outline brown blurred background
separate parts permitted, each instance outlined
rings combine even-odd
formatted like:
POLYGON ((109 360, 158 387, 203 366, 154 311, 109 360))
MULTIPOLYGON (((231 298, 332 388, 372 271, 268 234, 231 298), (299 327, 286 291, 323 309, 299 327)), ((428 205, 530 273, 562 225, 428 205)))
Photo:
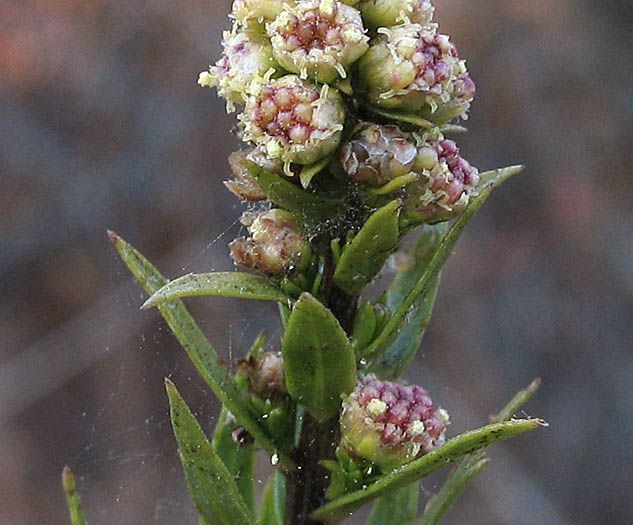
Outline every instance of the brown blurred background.
MULTIPOLYGON (((242 207, 219 183, 229 174, 225 159, 236 145, 228 131, 234 122, 213 92, 196 86, 196 74, 219 56, 220 29, 227 27, 228 0, 0 0, 0 497, 0 524, 55 524, 68 522, 58 476, 66 463, 76 470, 91 524, 195 523, 169 427, 162 378, 172 376, 209 429, 219 407, 155 312, 139 312, 143 296, 105 238, 105 228, 114 229, 138 247, 172 278, 186 272, 231 269, 225 245, 240 231, 235 222, 242 207)), ((436 312, 423 347, 407 379, 423 384, 453 416, 452 434, 478 425, 535 376, 543 377, 543 388, 525 412, 547 418, 550 428, 494 447, 491 463, 466 492, 446 523, 517 524, 558 524, 633 523, 633 211, 633 5, 629 2, 577 0, 435 0, 437 19, 467 59, 479 91, 468 123, 471 133, 458 139, 464 155, 482 170, 522 161, 527 172, 500 188, 466 232, 446 270, 436 312)), ((228 360, 242 354, 259 329, 272 324, 271 339, 278 342, 279 328, 270 305, 212 298, 189 301, 202 326, 228 360)), ((432 492, 441 475, 424 484, 432 492)))

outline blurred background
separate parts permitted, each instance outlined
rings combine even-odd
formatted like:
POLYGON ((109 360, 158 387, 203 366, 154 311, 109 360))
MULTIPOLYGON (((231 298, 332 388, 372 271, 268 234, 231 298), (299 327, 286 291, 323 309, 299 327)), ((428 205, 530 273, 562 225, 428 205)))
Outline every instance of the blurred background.
MULTIPOLYGON (((211 428, 219 406, 155 312, 137 310, 144 297, 106 240, 106 227, 115 230, 141 250, 170 278, 187 272, 231 269, 226 244, 239 233, 240 204, 220 184, 229 174, 226 157, 237 145, 228 131, 235 123, 213 91, 196 86, 197 74, 220 55, 220 31, 228 26, 229 0, 0 0, 0 375, 0 524, 67 523, 59 476, 66 463, 76 471, 91 524, 195 523, 169 426, 162 377, 172 376, 206 427, 211 428)), ((424 385, 453 418, 452 434, 480 425, 518 390, 539 375, 544 387, 525 410, 549 420, 550 428, 494 446, 491 464, 476 478, 445 522, 488 524, 558 524, 633 523, 633 65, 633 3, 610 0, 435 0, 437 21, 457 44, 479 88, 466 135, 458 138, 463 155, 482 170, 522 161, 528 170, 498 189, 465 233, 445 271, 436 311, 422 348, 406 379, 424 385)), ((255 334, 268 325, 271 342, 278 343, 280 331, 271 305, 200 297, 187 303, 228 363, 245 352, 255 334)), ((432 493, 444 473, 423 484, 432 493)))

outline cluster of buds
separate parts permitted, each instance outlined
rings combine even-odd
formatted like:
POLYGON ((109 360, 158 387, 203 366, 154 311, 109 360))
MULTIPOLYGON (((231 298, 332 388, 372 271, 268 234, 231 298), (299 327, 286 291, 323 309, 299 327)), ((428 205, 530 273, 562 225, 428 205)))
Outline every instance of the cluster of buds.
POLYGON ((354 455, 377 465, 383 472, 387 472, 433 450, 445 442, 445 428, 449 421, 448 415, 444 409, 434 410, 432 402, 427 392, 419 386, 405 386, 392 382, 378 380, 375 376, 369 375, 361 378, 355 390, 343 400, 343 409, 341 417, 342 447, 354 455))
POLYGON ((454 141, 445 139, 440 135, 426 141, 405 133, 395 126, 386 126, 370 123, 362 123, 348 142, 342 147, 340 160, 344 171, 353 181, 372 187, 384 186, 397 177, 411 174, 415 175, 415 179, 409 183, 401 196, 404 197, 403 218, 408 224, 436 223, 449 220, 461 214, 468 204, 471 195, 479 180, 478 170, 460 156, 459 149, 454 141))
POLYGON ((362 100, 364 104, 390 110, 415 112, 440 125, 457 117, 465 118, 476 88, 469 76, 464 62, 447 36, 438 33, 437 24, 432 23, 434 8, 428 0, 234 0, 232 12, 233 30, 224 34, 224 53, 220 60, 206 72, 200 73, 199 84, 217 88, 231 111, 239 105, 245 108, 239 119, 242 139, 262 149, 269 158, 282 159, 288 176, 294 171, 290 164, 307 165, 318 162, 332 153, 340 144, 348 114, 347 108, 338 92, 339 88, 362 100))
POLYGON ((232 257, 237 265, 265 273, 272 276, 282 276, 294 271, 300 272, 306 269, 311 264, 312 252, 310 244, 304 235, 303 228, 295 216, 288 212, 280 209, 272 209, 258 214, 249 212, 243 214, 241 220, 242 224, 247 227, 250 234, 248 238, 240 237, 231 242, 229 246, 232 257))

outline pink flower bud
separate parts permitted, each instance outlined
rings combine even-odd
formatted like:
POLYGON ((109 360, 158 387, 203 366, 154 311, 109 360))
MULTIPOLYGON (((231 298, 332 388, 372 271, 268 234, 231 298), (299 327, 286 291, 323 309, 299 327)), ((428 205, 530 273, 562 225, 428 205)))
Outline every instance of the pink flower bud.
POLYGON ((448 414, 442 409, 434 411, 432 402, 427 392, 419 386, 404 386, 394 382, 378 380, 375 376, 369 375, 361 378, 355 390, 343 400, 343 409, 341 417, 342 446, 352 454, 376 464, 384 473, 411 461, 443 444, 445 440, 445 427, 448 423, 448 414))
POLYGON ((370 50, 359 60, 360 89, 364 89, 367 96, 371 103, 385 108, 412 111, 423 111, 425 116, 437 122, 449 120, 457 116, 465 117, 475 92, 475 87, 467 72, 465 61, 459 58, 456 47, 451 43, 448 36, 438 33, 435 25, 406 24, 394 27, 378 29, 380 35, 370 43, 370 50))
POLYGON ((290 213, 280 209, 274 209, 258 214, 246 212, 242 215, 242 223, 247 226, 250 234, 249 238, 240 237, 230 243, 231 256, 238 265, 263 272, 270 275, 284 275, 294 271, 301 272, 309 266, 312 254, 310 243, 305 239, 302 228, 297 219, 290 213))
POLYGON ((479 180, 478 170, 472 166, 459 155, 459 149, 453 140, 440 140, 427 142, 418 148, 418 155, 415 163, 414 170, 422 175, 419 181, 409 184, 406 189, 407 196, 403 206, 403 217, 412 224, 433 223, 442 222, 456 217, 462 213, 468 204, 470 195, 479 180))
POLYGON ((341 151, 341 161, 344 171, 357 182, 376 187, 384 185, 392 179, 411 172, 417 155, 417 149, 396 126, 385 126, 369 123, 364 123, 358 126, 350 141, 345 144, 341 151))
POLYGON ((271 41, 275 58, 287 70, 298 74, 303 80, 308 78, 323 83, 330 83, 339 78, 346 78, 348 66, 360 58, 368 48, 368 38, 365 33, 361 16, 358 10, 335 0, 305 0, 297 3, 295 7, 286 7, 267 28, 271 41))
POLYGON ((266 39, 253 31, 243 31, 239 32, 224 32, 223 37, 224 54, 208 72, 201 72, 198 83, 203 86, 216 87, 219 95, 227 100, 227 110, 231 111, 235 110, 235 104, 243 103, 246 96, 247 90, 254 78, 263 76, 268 73, 269 77, 277 72, 279 68, 273 57, 272 47, 266 39))
POLYGON ((341 97, 336 90, 325 85, 321 88, 294 75, 288 75, 279 79, 252 83, 250 96, 247 101, 244 113, 239 116, 243 131, 243 139, 262 147, 271 159, 281 159, 287 166, 292 162, 300 164, 310 164, 328 155, 338 146, 345 119, 345 111, 341 97))

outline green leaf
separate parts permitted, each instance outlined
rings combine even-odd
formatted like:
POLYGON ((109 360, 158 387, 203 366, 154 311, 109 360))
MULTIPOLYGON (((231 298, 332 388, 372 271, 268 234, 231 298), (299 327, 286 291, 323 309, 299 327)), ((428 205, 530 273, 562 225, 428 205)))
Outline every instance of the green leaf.
POLYGON ((258 522, 258 525, 285 525, 286 483, 285 477, 280 471, 275 470, 269 478, 263 495, 258 522))
POLYGON ((386 110, 369 104, 365 104, 365 107, 378 116, 401 123, 408 124, 419 128, 428 129, 436 128, 436 124, 413 113, 406 113, 386 110))
POLYGON ((469 453, 490 445, 499 440, 506 439, 546 424, 540 419, 524 419, 514 421, 492 424, 462 434, 450 440, 442 446, 414 461, 384 476, 365 489, 348 494, 337 499, 316 510, 313 514, 314 519, 328 520, 340 518, 348 515, 365 504, 375 499, 407 485, 423 477, 469 453))
POLYGON ((374 305, 369 302, 363 302, 357 309, 353 325, 351 340, 355 354, 360 355, 360 352, 370 343, 376 328, 376 314, 374 310, 374 305))
POLYGON ((412 525, 417 517, 419 497, 419 484, 417 481, 409 485, 396 490, 391 493, 381 497, 375 502, 368 520, 367 525, 383 525, 391 523, 401 525, 412 525))
POLYGON ((465 227, 489 196, 493 188, 497 186, 511 176, 520 172, 524 168, 521 166, 514 166, 486 172, 481 174, 476 196, 472 197, 470 203, 464 212, 455 222, 438 244, 424 271, 399 308, 393 314, 381 332, 367 349, 366 353, 369 357, 368 362, 371 364, 379 359, 386 349, 386 344, 393 333, 400 329, 406 318, 407 314, 418 296, 424 296, 430 291, 438 275, 465 227))
MULTIPOLYGON (((258 422, 262 414, 256 411, 245 392, 238 387, 234 379, 222 364, 217 352, 202 332, 181 301, 178 299, 159 304, 158 309, 202 377, 209 385, 220 400, 239 422, 259 443, 266 450, 272 454, 277 453, 281 464, 290 469, 294 469, 294 463, 285 452, 278 449, 258 422)), ((167 284, 166 280, 151 263, 132 246, 113 232, 108 232, 109 237, 125 263, 146 292, 151 295, 167 284)))
POLYGON ((334 274, 333 279, 338 286, 351 295, 356 295, 374 278, 396 246, 399 237, 398 218, 401 201, 394 200, 373 213, 349 245, 344 248, 334 274))
POLYGON ((282 349, 286 384, 289 394, 319 421, 323 421, 337 413, 341 404, 341 394, 348 393, 354 388, 356 380, 356 364, 354 354, 346 334, 333 314, 309 293, 303 293, 295 304, 290 316, 282 344, 282 349))
POLYGON ((307 165, 303 166, 300 172, 299 176, 301 184, 304 189, 308 188, 309 185, 313 177, 323 170, 329 163, 332 157, 331 155, 324 158, 312 164, 307 165))
MULTIPOLYGON (((440 491, 427 502, 422 520, 420 525, 434 525, 438 523, 449 508, 460 496, 470 480, 487 465, 489 461, 486 457, 489 447, 485 447, 468 455, 455 467, 440 491)), ((540 379, 536 379, 525 389, 517 393, 509 403, 492 420, 498 422, 507 421, 528 401, 540 386, 540 379)))
MULTIPOLYGON (((431 283, 427 293, 416 298, 411 308, 413 315, 408 315, 408 322, 402 324, 394 340, 383 355, 375 362, 370 371, 385 379, 396 379, 406 370, 419 348, 431 316, 438 290, 440 279, 439 273, 431 283)), ((401 259, 401 267, 383 297, 382 302, 392 312, 396 312, 405 300, 411 290, 424 272, 430 261, 436 248, 447 230, 447 223, 443 223, 424 230, 413 247, 405 257, 401 259)))
POLYGON ((79 494, 76 488, 76 480, 74 475, 70 468, 67 466, 63 468, 62 477, 62 484, 66 498, 69 512, 71 525, 86 525, 87 522, 83 510, 79 494))
POLYGON ((299 216, 307 223, 318 223, 337 215, 341 200, 324 197, 304 190, 282 177, 251 162, 245 163, 249 172, 256 180, 263 192, 269 200, 278 206, 299 216))
POLYGON ((189 274, 171 281, 157 291, 141 306, 143 310, 157 305, 167 300, 192 296, 219 296, 276 301, 287 304, 291 304, 291 299, 268 279, 252 274, 241 272, 215 272, 199 274, 189 274))
POLYGON ((190 494, 195 507, 206 523, 222 523, 228 525, 242 524, 247 525, 255 522, 231 474, 220 458, 214 451, 197 421, 172 382, 166 378, 165 382, 170 406, 170 414, 173 430, 178 444, 179 452, 190 494))
POLYGON ((254 488, 255 466, 255 448, 252 443, 239 444, 234 441, 232 433, 241 426, 223 406, 215 428, 212 443, 213 448, 233 477, 239 491, 251 512, 255 512, 255 492, 254 488))

